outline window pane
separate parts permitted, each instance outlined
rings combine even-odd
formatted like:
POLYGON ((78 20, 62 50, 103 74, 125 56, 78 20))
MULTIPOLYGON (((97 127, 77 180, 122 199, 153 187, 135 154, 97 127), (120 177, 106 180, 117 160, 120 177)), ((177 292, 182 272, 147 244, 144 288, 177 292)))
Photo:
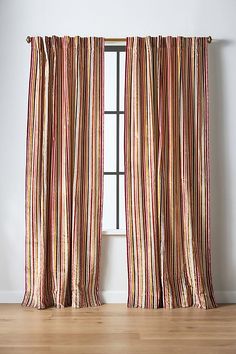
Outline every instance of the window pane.
POLYGON ((117 54, 113 52, 105 52, 105 95, 104 100, 105 110, 116 110, 116 62, 117 54))
POLYGON ((124 116, 122 113, 119 117, 119 151, 119 172, 124 172, 124 116))
POLYGON ((105 175, 104 178, 104 192, 103 213, 103 230, 110 229, 115 229, 116 227, 116 176, 105 175))
POLYGON ((126 228, 125 217, 125 198, 124 181, 124 176, 122 175, 123 176, 119 176, 119 187, 120 191, 119 196, 119 204, 120 212, 119 210, 120 224, 120 229, 124 229, 126 228))
POLYGON ((120 107, 119 107, 122 112, 124 109, 124 96, 125 78, 125 52, 120 52, 120 86, 120 91, 119 93, 120 97, 120 101, 119 103, 120 107))
POLYGON ((115 172, 116 168, 116 115, 112 114, 105 114, 104 121, 104 171, 107 172, 115 172))

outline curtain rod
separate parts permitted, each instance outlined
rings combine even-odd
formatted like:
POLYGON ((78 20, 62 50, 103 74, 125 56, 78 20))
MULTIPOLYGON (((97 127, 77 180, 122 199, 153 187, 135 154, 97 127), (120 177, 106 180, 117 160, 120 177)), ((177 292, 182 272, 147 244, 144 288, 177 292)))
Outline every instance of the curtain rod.
MULTIPOLYGON (((105 38, 105 42, 126 42, 126 38, 105 38)), ((207 42, 210 43, 212 42, 212 37, 210 36, 207 37, 207 42)), ((28 35, 26 39, 27 43, 30 43, 31 41, 31 37, 29 36, 28 35)))

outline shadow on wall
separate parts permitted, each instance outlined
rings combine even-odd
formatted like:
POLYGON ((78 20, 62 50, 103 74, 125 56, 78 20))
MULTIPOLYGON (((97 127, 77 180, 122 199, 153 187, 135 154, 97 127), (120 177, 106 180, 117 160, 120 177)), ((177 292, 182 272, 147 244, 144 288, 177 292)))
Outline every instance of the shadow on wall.
POLYGON ((211 176, 210 181, 211 193, 210 197, 211 205, 211 230, 212 266, 214 286, 215 291, 220 290, 231 290, 234 284, 233 273, 234 261, 230 253, 232 246, 230 223, 233 219, 233 215, 229 215, 232 210, 229 204, 230 197, 229 184, 229 169, 230 165, 229 157, 227 153, 227 134, 226 127, 227 121, 226 117, 227 111, 225 103, 226 101, 224 90, 226 86, 224 74, 224 49, 232 43, 228 40, 215 40, 209 47, 209 94, 210 116, 210 152, 211 176))

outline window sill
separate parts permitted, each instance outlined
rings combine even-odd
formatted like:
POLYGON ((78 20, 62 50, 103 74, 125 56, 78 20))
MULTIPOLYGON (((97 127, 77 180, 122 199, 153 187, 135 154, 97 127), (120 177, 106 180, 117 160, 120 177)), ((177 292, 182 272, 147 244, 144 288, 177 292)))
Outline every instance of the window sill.
POLYGON ((112 229, 110 230, 103 230, 102 233, 103 236, 126 236, 126 230, 124 229, 112 229))

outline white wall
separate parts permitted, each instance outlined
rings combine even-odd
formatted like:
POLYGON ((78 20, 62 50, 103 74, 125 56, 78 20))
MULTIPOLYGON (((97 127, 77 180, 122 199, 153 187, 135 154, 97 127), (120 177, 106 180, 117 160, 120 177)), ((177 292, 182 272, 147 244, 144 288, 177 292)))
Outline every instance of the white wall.
MULTIPOLYGON (((144 0, 122 0, 118 1, 104 0, 65 0, 37 0, 0 0, 0 110, 1 114, 0 137, 0 301, 15 301, 20 300, 24 284, 24 176, 28 78, 30 51, 30 47, 25 41, 26 35, 76 35, 87 36, 91 35, 111 37, 123 37, 131 35, 197 35, 201 36, 210 35, 215 39, 210 46, 210 68, 211 154, 212 166, 211 170, 212 240, 214 285, 219 301, 236 301, 236 222, 235 211, 236 189, 236 163, 235 159, 236 145, 236 72, 235 68, 236 48, 236 1, 232 0, 144 0)), ((125 238, 121 236, 104 236, 103 243, 102 286, 108 300, 125 298, 127 285, 125 238)))

